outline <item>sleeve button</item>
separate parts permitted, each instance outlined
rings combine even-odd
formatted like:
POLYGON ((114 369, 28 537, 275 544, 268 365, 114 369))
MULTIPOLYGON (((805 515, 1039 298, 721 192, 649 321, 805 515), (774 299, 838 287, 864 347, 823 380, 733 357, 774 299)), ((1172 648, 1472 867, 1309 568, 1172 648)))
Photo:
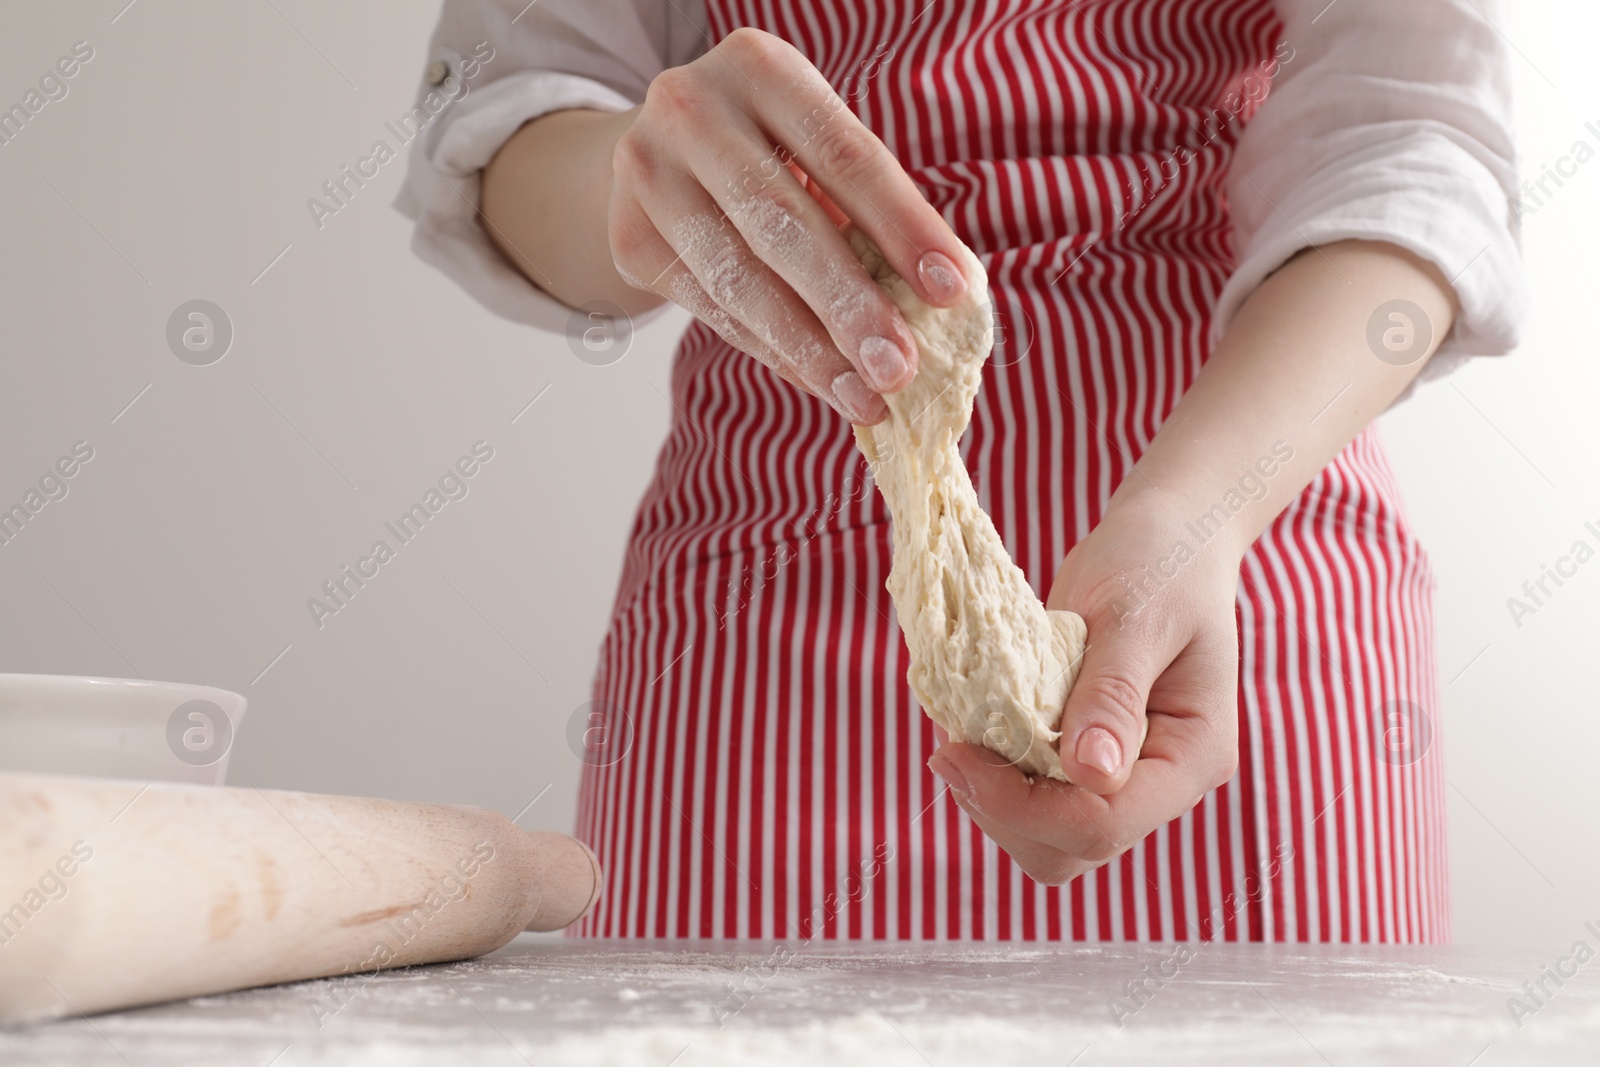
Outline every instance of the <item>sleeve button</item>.
POLYGON ((442 60, 435 60, 426 68, 426 81, 433 86, 438 86, 445 81, 449 73, 449 66, 442 60))

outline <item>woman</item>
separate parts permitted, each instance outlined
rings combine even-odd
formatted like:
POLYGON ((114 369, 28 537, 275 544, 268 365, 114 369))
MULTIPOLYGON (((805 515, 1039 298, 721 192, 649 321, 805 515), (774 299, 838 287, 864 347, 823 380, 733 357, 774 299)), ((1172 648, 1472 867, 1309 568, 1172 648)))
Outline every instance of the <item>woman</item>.
POLYGON ((634 0, 627 2, 448 0, 430 54, 436 76, 487 40, 494 58, 418 143, 401 206, 418 221, 416 247, 502 315, 558 330, 602 307, 641 317, 671 298, 695 314, 672 369, 673 424, 633 532, 594 694, 635 736, 621 759, 584 769, 578 830, 607 869, 607 893, 580 932, 603 936, 1441 941, 1450 933, 1429 562, 1407 525, 1372 420, 1422 377, 1515 345, 1525 296, 1506 204, 1515 182, 1498 6, 1457 0, 1035 0, 634 0), (987 511, 1047 605, 1083 614, 1091 642, 1062 719, 1062 763, 1075 785, 1030 780, 981 747, 937 742, 905 685, 906 654, 887 594, 888 518, 852 445, 847 419, 870 424, 916 372, 916 349, 899 314, 863 275, 836 226, 847 220, 866 232, 927 302, 948 307, 965 289, 954 242, 967 243, 986 264, 1000 335, 962 448, 987 511))

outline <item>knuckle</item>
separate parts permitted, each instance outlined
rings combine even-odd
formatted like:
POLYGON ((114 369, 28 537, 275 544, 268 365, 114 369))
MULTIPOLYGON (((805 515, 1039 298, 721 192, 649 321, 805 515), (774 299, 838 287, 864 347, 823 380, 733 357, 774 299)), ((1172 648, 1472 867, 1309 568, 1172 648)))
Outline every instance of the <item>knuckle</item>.
POLYGON ((1212 773, 1207 780, 1206 792, 1220 788, 1232 780, 1237 772, 1239 761, 1237 750, 1233 749, 1223 753, 1221 757, 1215 762, 1212 773))
POLYGON ((757 257, 736 252, 719 258, 707 267, 707 274, 711 280, 704 283, 712 298, 731 313, 746 319, 754 326, 765 327, 764 333, 771 335, 770 325, 774 316, 772 303, 773 285, 770 274, 757 257))
POLYGON ((1043 862, 1036 862, 1024 869, 1033 880, 1046 886, 1061 886, 1072 880, 1076 875, 1075 865, 1066 859, 1043 862))
POLYGON ((793 52, 793 48, 776 35, 751 27, 739 27, 730 32, 722 41, 720 47, 727 49, 732 57, 765 68, 781 66, 789 61, 793 52))
POLYGON ((845 122, 836 121, 823 124, 815 138, 815 153, 819 167, 826 174, 849 179, 862 176, 877 157, 877 146, 869 132, 853 128, 845 122))
POLYGON ((639 181, 648 177, 654 169, 654 154, 646 138, 634 126, 620 136, 612 152, 612 166, 614 175, 625 184, 639 181))
POLYGON ((1110 716, 1115 721, 1112 725, 1134 729, 1145 713, 1145 692, 1125 674, 1114 672, 1102 672, 1091 677, 1081 678, 1078 684, 1084 687, 1094 707, 1110 716))
POLYGON ((789 346, 798 373, 806 380, 808 387, 824 397, 833 394, 833 382, 838 376, 851 368, 826 336, 807 332, 789 346))
POLYGON ((703 101, 704 92, 699 74, 688 66, 669 67, 657 75, 647 89, 645 102, 646 108, 667 121, 681 120, 695 111, 703 101))
POLYGON ((619 268, 630 271, 634 269, 646 245, 645 236, 641 228, 623 212, 613 212, 608 220, 607 227, 608 241, 614 264, 619 268))
POLYGON ((741 219, 751 221, 756 239, 777 240, 779 225, 788 219, 802 219, 805 208, 801 198, 807 195, 796 186, 785 182, 770 182, 753 191, 736 205, 734 210, 741 219))

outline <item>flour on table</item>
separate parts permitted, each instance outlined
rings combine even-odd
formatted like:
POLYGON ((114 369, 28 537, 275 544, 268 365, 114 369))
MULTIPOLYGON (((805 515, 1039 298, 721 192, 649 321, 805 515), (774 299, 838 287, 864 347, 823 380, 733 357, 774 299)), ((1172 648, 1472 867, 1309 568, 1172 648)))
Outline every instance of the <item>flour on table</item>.
POLYGON ((875 426, 855 426, 856 441, 869 463, 892 518, 892 566, 887 582, 910 653, 909 684, 928 715, 955 739, 986 745, 1029 774, 1067 780, 1057 753, 1061 712, 1080 667, 1086 639, 1085 621, 1075 613, 1046 610, 1021 571, 1010 558, 989 516, 981 509, 957 445, 969 422, 985 361, 994 337, 984 269, 970 250, 962 249, 969 291, 957 305, 943 310, 924 303, 861 233, 852 232, 852 246, 872 276, 900 308, 920 347, 920 365, 911 385, 885 397, 889 418, 875 426))

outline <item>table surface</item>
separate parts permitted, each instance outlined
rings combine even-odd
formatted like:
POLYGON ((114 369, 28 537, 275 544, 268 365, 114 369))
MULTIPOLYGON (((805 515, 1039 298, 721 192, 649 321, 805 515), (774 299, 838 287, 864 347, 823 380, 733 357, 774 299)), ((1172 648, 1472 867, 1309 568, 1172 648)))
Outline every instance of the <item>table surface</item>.
POLYGON ((1557 964, 1557 957, 1451 948, 1208 944, 1127 946, 777 942, 585 942, 526 935, 482 960, 265 988, 0 1033, 0 1064, 230 1064, 287 1067, 303 1064, 604 1064, 654 1067, 765 1063, 920 1065, 1024 1061, 1081 1067, 1123 1063, 1440 1065, 1446 1067, 1600 1062, 1600 963, 1545 986, 1551 995, 1530 1001, 1520 988, 1557 964), (1507 1000, 1515 994, 1530 1011, 1514 1019, 1507 1000))

